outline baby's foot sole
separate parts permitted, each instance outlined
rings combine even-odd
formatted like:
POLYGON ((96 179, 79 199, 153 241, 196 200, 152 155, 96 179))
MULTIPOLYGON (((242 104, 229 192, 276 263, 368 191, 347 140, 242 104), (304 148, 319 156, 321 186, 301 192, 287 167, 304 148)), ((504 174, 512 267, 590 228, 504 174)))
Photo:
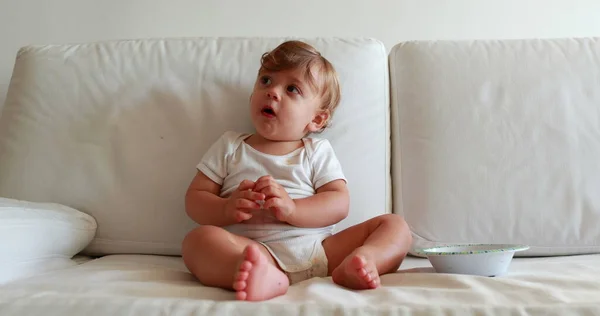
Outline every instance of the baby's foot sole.
POLYGON ((369 289, 376 289, 380 284, 380 278, 376 267, 374 263, 369 261, 363 256, 354 254, 348 257, 332 272, 332 278, 334 282, 345 287, 358 290, 369 289))
POLYGON ((268 261, 266 257, 259 249, 257 245, 250 245, 245 248, 241 262, 234 278, 233 288, 236 292, 236 300, 261 301, 285 294, 289 286, 289 281, 286 275, 268 261))

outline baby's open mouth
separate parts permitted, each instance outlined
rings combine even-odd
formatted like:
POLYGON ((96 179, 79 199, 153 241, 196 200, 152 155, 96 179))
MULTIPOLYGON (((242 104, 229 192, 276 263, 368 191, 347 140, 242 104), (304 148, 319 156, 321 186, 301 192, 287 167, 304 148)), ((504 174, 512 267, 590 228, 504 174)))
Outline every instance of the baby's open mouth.
POLYGON ((275 116, 275 112, 274 111, 270 106, 267 106, 263 108, 261 112, 262 114, 268 117, 273 117, 275 116))

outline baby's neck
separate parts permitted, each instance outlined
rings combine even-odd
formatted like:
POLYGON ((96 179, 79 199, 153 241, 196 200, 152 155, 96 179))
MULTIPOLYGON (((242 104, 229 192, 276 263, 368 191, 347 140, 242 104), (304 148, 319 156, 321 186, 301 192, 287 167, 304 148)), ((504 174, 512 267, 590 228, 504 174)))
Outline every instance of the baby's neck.
POLYGON ((254 134, 245 140, 246 144, 263 153, 271 155, 285 155, 303 146, 302 140, 282 141, 275 141, 267 139, 257 134, 254 134))

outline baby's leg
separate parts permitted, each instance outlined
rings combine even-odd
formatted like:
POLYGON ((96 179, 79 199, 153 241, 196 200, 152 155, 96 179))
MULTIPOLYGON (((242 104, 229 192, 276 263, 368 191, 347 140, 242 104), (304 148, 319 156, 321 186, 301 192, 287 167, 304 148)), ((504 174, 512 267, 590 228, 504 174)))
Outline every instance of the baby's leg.
POLYGON ((200 282, 204 285, 236 290, 236 299, 256 301, 266 300, 286 293, 289 286, 289 281, 287 277, 277 266, 274 260, 266 249, 260 244, 249 239, 232 234, 219 227, 213 226, 200 226, 188 234, 182 243, 182 255, 185 263, 190 272, 195 275, 200 282))
POLYGON ((412 243, 412 239, 408 225, 400 216, 393 214, 388 214, 373 218, 367 221, 344 230, 324 240, 323 244, 328 260, 328 268, 334 282, 343 286, 353 289, 366 289, 379 287, 380 281, 380 275, 396 271, 409 250, 412 243))

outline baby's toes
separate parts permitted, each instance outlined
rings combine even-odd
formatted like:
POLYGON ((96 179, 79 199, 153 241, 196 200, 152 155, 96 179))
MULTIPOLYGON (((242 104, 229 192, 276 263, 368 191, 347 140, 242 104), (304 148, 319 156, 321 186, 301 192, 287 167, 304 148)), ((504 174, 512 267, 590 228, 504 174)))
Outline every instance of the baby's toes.
POLYGON ((351 266, 358 271, 360 269, 364 269, 367 263, 366 259, 362 256, 355 255, 351 260, 350 263, 351 266))
POLYGON ((240 264, 239 271, 239 273, 246 272, 250 271, 252 268, 252 263, 250 261, 246 260, 240 264))
POLYGON ((370 288, 377 288, 380 284, 380 278, 378 274, 377 273, 369 275, 371 276, 369 281, 367 281, 368 284, 370 288))
POLYGON ((243 281, 247 280, 248 276, 249 276, 249 272, 245 271, 240 271, 236 276, 235 281, 243 281))
POLYGON ((357 270, 357 273, 359 277, 364 278, 369 274, 366 270, 367 269, 361 268, 357 270))
POLYGON ((246 300, 247 296, 247 293, 244 291, 240 291, 236 292, 236 299, 239 300, 246 300))
POLYGON ((233 283, 233 289, 237 291, 241 291, 247 288, 247 284, 245 280, 242 281, 237 281, 233 283))

